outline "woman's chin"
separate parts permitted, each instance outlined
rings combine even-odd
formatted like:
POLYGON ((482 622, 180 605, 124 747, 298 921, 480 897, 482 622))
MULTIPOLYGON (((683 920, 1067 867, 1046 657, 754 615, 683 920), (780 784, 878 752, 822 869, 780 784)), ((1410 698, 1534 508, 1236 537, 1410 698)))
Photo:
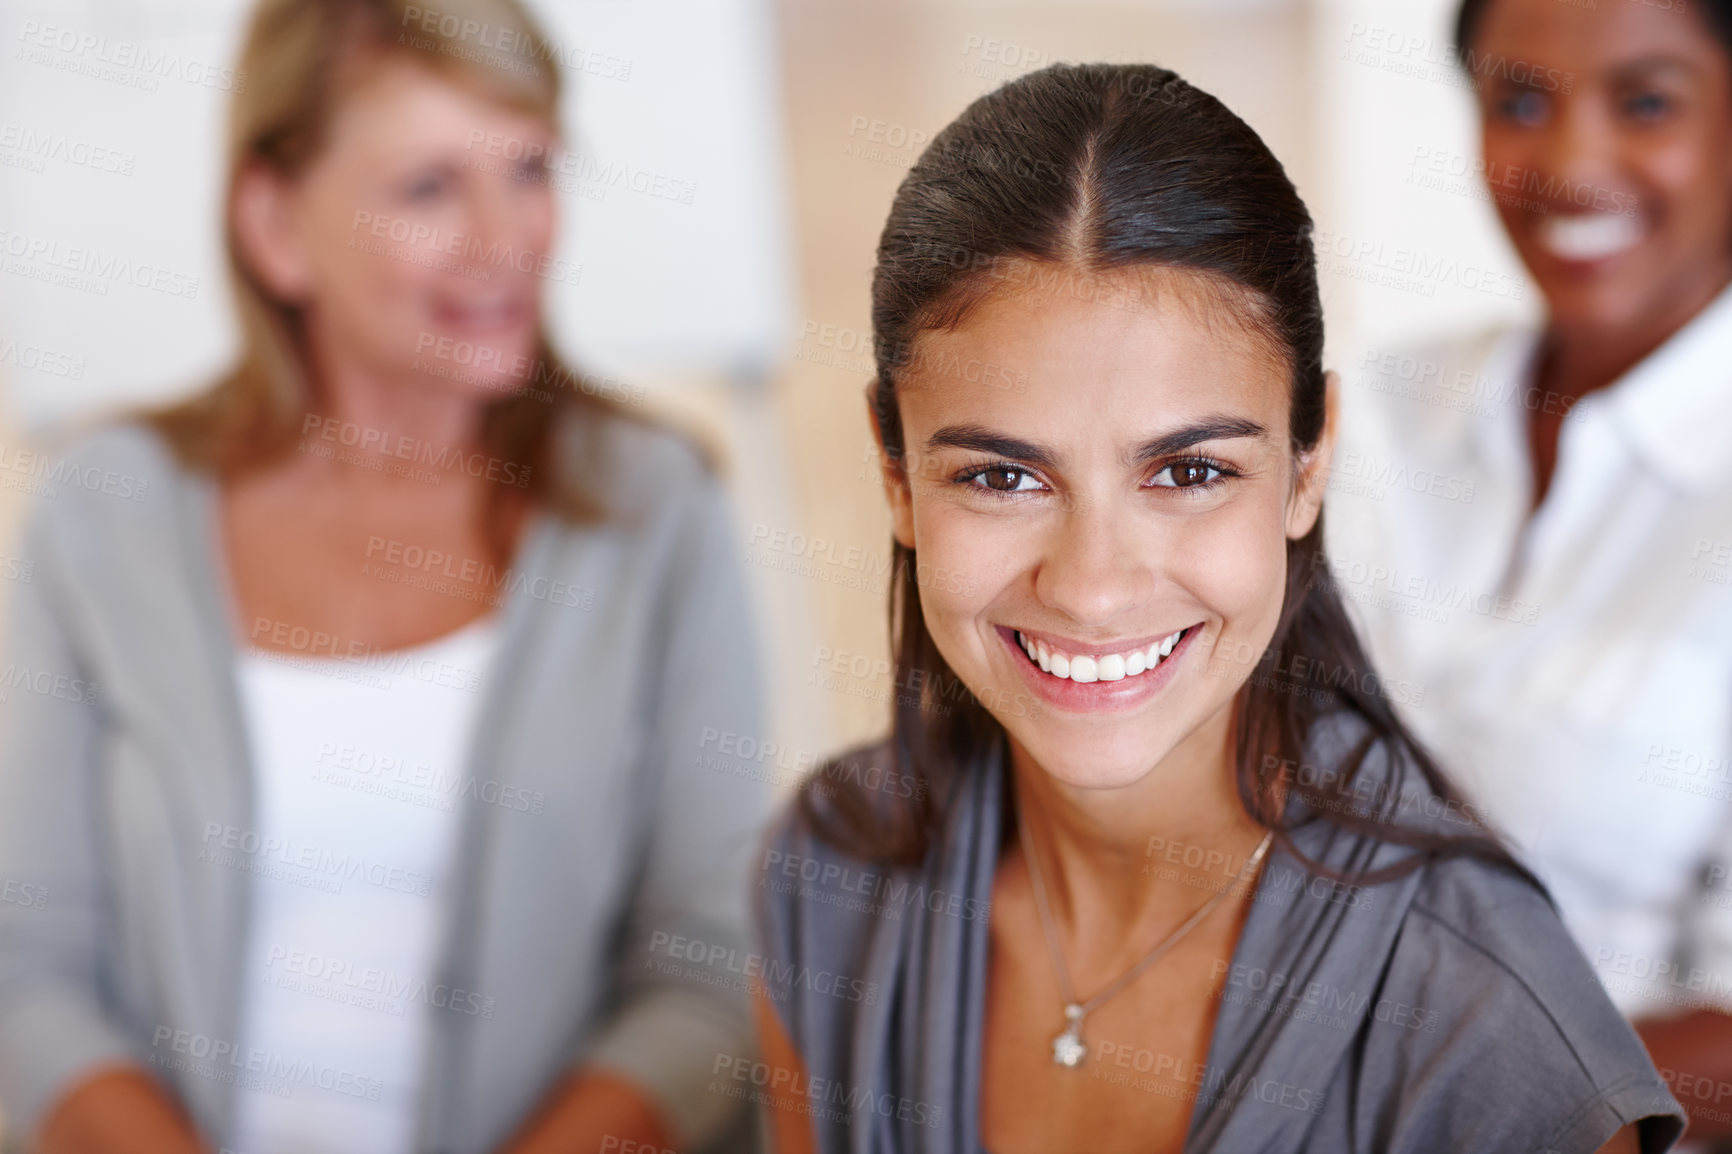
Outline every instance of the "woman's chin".
POLYGON ((1090 790, 1112 790, 1130 787, 1145 779, 1160 761, 1146 747, 1134 753, 1084 745, 1068 745, 1062 751, 1054 750, 1044 757, 1040 751, 1030 749, 1032 760, 1045 776, 1054 782, 1071 788, 1090 790))

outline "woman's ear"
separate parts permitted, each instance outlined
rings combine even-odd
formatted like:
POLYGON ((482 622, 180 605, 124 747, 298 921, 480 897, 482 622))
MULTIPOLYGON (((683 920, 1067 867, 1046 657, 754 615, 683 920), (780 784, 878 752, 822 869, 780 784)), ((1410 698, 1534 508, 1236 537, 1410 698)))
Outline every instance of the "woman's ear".
POLYGON ((1316 445, 1300 457, 1298 477, 1287 511, 1285 531, 1287 537, 1294 540, 1301 539, 1311 531, 1320 514, 1332 464, 1338 427, 1339 377, 1335 371, 1325 373, 1324 426, 1316 445))
POLYGON ((261 162, 247 163, 236 175, 230 203, 231 228, 240 264, 255 276, 270 294, 289 304, 301 303, 311 292, 312 274, 295 220, 294 189, 286 177, 261 162))
POLYGON ((881 475, 891 511, 893 536, 898 543, 912 550, 915 544, 913 521, 911 488, 905 466, 906 452, 901 459, 894 458, 886 449, 874 400, 879 383, 875 379, 866 386, 865 397, 869 421, 878 450, 881 475))

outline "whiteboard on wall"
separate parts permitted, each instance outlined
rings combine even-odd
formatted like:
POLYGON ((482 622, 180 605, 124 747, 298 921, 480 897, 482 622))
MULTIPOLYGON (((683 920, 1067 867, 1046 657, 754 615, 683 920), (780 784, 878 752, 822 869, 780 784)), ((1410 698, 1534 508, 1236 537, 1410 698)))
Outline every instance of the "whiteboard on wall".
MULTIPOLYGON (((219 241, 220 141, 247 0, 0 0, 0 380, 13 416, 31 428, 201 388, 233 357, 235 343, 219 241)), ((649 384, 698 376, 756 378, 770 371, 789 343, 792 289, 775 28, 768 0, 529 0, 565 62, 567 145, 582 158, 581 179, 561 181, 561 257, 583 269, 576 283, 549 286, 549 327, 561 348, 595 369, 649 384)))

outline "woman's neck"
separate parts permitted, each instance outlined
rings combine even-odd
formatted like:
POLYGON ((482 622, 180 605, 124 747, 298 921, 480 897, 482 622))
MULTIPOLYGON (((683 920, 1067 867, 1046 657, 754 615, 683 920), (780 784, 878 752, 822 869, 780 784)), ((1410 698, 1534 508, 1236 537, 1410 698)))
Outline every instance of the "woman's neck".
POLYGON ((1231 708, 1187 738, 1137 783, 1119 789, 1082 789, 1054 780, 1014 741, 1010 761, 1015 784, 1018 820, 1028 825, 1055 918, 1067 940, 1082 926, 1108 925, 1127 930, 1138 923, 1177 924, 1219 887, 1232 883, 1266 832, 1245 813, 1234 783, 1231 708))
POLYGON ((314 410, 319 418, 337 423, 343 445, 380 452, 382 440, 399 448, 406 443, 426 450, 421 459, 448 460, 454 452, 473 451, 479 441, 481 415, 490 398, 453 382, 432 379, 408 366, 384 367, 372 364, 314 309, 305 317, 305 337, 314 385, 314 410))

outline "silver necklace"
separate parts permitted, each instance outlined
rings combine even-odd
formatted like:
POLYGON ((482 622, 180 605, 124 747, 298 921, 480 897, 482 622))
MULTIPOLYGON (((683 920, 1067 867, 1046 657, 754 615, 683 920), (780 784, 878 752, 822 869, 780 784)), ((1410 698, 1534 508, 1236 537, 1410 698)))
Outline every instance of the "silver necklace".
POLYGON ((1234 889, 1256 870, 1272 842, 1273 830, 1266 834, 1233 883, 1217 892, 1167 937, 1117 979, 1088 1000, 1079 1002, 1070 981, 1050 909, 1038 859, 1034 852, 1027 822, 1019 816, 1018 825, 1025 857, 1028 861, 1041 921, 1065 1002, 1066 1027, 1052 1039, 1053 1060, 1056 1064, 1071 1068, 1080 1066, 1087 1054, 1087 1047, 1079 1034, 1085 1016, 1126 987, 1167 952, 1210 913, 1234 889))

